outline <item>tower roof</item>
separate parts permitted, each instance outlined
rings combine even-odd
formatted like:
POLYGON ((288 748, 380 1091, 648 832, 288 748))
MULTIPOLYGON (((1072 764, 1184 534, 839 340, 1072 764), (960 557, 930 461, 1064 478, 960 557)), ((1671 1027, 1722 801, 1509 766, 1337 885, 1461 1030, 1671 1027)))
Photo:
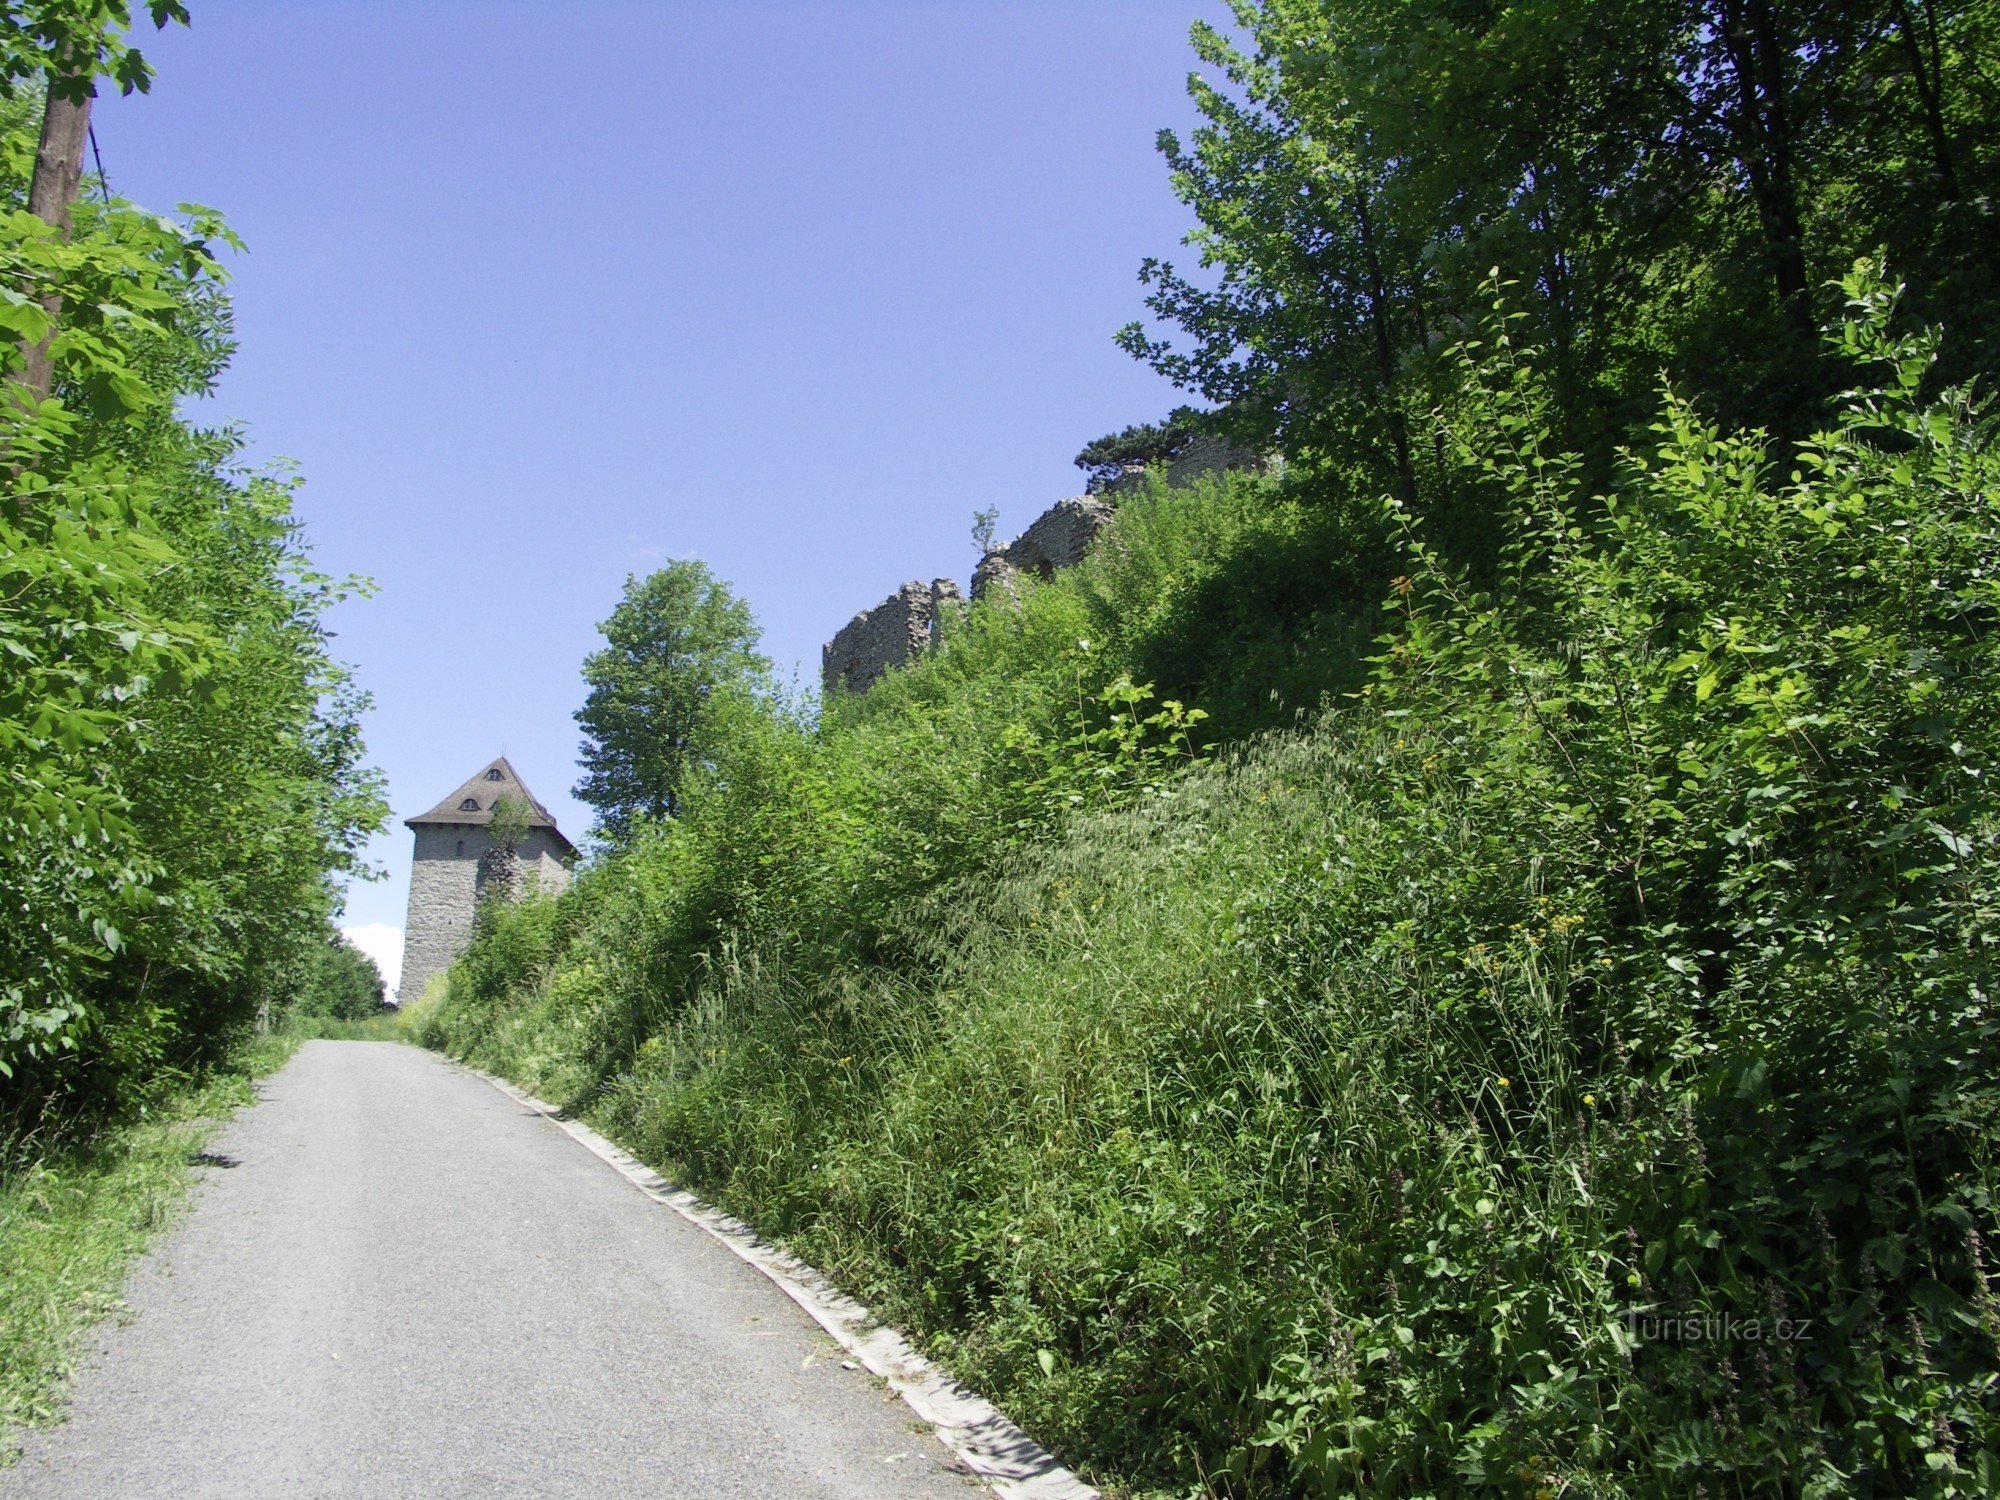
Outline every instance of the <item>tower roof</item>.
POLYGON ((503 795, 511 793, 525 800, 530 808, 529 826, 548 829, 567 849, 574 848, 560 830, 554 818, 529 790, 506 758, 502 756, 490 762, 428 812, 405 820, 406 826, 482 826, 490 823, 495 805, 503 795))

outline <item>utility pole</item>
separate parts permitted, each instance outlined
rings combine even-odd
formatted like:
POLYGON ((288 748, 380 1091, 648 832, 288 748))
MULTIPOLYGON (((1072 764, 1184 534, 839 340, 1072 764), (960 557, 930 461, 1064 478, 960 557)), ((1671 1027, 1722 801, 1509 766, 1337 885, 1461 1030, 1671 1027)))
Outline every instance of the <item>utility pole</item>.
MULTIPOLYGON (((29 193, 29 210, 59 231, 66 242, 73 231, 72 207, 78 196, 89 129, 94 85, 89 79, 60 74, 51 80, 29 193)), ((53 380, 52 347, 56 332, 54 325, 37 344, 24 346, 23 384, 27 400, 38 403, 50 396, 53 380)), ((61 295, 51 292, 42 300, 53 321, 61 316, 61 295)))

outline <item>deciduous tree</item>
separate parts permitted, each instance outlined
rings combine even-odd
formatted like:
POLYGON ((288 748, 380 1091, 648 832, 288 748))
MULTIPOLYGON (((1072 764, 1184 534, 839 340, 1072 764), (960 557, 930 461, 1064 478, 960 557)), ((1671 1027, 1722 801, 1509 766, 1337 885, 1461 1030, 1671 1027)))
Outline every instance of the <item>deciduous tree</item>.
POLYGON ((1860 6, 1825 0, 1319 0, 1237 0, 1235 33, 1198 25, 1193 40, 1204 67, 1189 84, 1204 123, 1190 136, 1161 135, 1175 190, 1194 212, 1197 269, 1149 259, 1141 273, 1158 327, 1127 327, 1124 346, 1312 474, 1443 505, 1455 481, 1428 441, 1433 410, 1453 402, 1455 373, 1441 355, 1483 315, 1481 286, 1496 266, 1513 282, 1527 337, 1548 351, 1552 416, 1564 441, 1607 477, 1618 445, 1644 437, 1661 373, 1728 421, 1801 434, 1840 376, 1821 356, 1814 330, 1831 309, 1826 284, 1857 257, 1884 247, 1910 283, 1909 313, 1949 321, 1941 377, 2000 370, 2000 238, 1991 219, 2000 179, 2000 20, 1989 0, 1893 0, 1860 6))
POLYGON ((622 601, 600 628, 606 644, 587 658, 582 672, 590 693, 575 717, 585 734, 580 757, 586 773, 575 794, 596 810, 601 829, 615 839, 626 836, 637 818, 672 818, 679 813, 688 779, 704 758, 703 736, 717 692, 763 679, 770 664, 756 649, 760 633, 749 608, 699 560, 678 560, 644 578, 628 577, 622 601))

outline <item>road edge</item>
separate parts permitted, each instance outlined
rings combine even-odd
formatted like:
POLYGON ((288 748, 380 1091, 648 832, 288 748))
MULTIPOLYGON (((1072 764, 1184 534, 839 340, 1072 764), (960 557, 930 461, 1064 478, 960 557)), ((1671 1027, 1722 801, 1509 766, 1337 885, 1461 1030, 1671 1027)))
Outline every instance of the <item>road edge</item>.
POLYGON ((769 1279, 812 1318, 863 1367, 884 1380, 973 1474, 1004 1500, 1101 1500, 1099 1492, 1078 1478, 984 1398, 970 1392, 918 1352, 898 1330, 878 1320, 863 1304, 843 1293, 813 1267, 667 1179, 594 1130, 502 1078, 455 1059, 443 1059, 557 1126, 651 1199, 677 1213, 769 1279))

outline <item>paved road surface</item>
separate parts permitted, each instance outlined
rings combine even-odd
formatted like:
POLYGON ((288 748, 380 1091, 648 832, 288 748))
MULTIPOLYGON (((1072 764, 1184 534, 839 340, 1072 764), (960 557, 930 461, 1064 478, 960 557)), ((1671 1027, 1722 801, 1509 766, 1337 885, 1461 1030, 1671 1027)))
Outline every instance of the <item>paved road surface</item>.
POLYGON ((190 1216, 142 1262, 128 1294, 138 1317, 101 1334, 101 1353, 79 1378, 70 1421, 31 1437, 19 1465, 0 1473, 0 1496, 133 1500, 169 1497, 394 1500, 398 1497, 973 1497, 983 1493, 953 1467, 949 1452, 865 1372, 844 1370, 834 1343, 771 1284, 677 1215, 656 1205, 552 1124, 431 1055, 391 1043, 311 1042, 266 1087, 266 1098, 218 1135, 190 1216))

